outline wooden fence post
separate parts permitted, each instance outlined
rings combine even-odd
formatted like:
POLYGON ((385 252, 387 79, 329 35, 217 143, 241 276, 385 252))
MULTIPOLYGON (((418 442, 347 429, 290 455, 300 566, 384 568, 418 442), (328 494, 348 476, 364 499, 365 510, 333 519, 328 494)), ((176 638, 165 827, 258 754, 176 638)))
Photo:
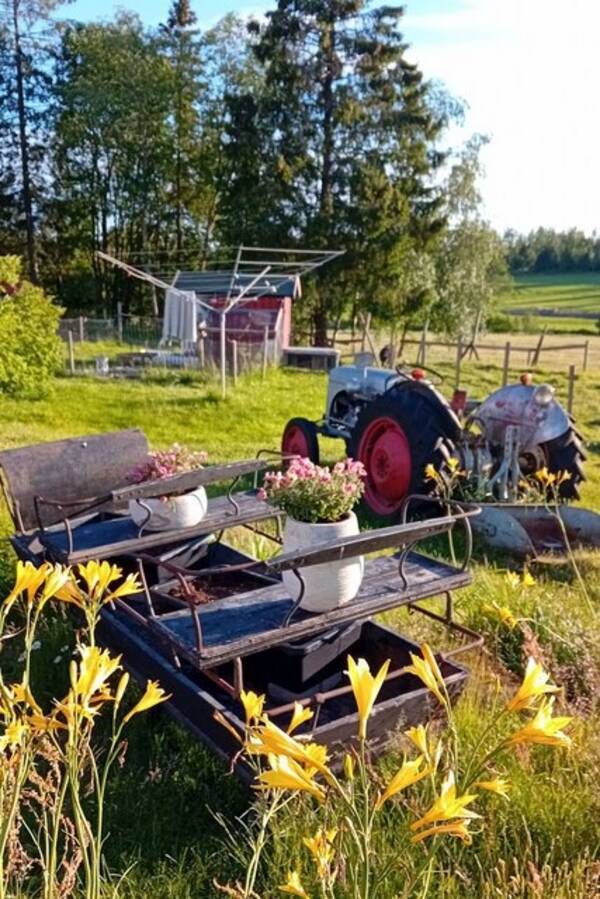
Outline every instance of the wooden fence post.
POLYGON ((262 372, 262 377, 265 378, 267 373, 268 359, 268 347, 269 329, 268 325, 264 327, 263 349, 262 372))
POLYGON ((122 343, 123 341, 123 304, 119 301, 117 304, 117 333, 118 341, 122 343))
POLYGON ((506 386, 508 383, 510 361, 511 347, 511 343, 506 341, 504 353, 503 374, 502 386, 506 386))
POLYGON ((583 361, 583 371, 586 372, 588 364, 589 346, 589 339, 584 342, 583 361))
POLYGON ((79 316, 79 342, 83 342, 85 338, 85 320, 83 316, 79 316))
POLYGON ((568 376, 568 385, 567 408, 568 413, 572 414, 573 410, 575 386, 576 375, 575 372, 575 365, 571 364, 569 367, 568 376))
POLYGON ((459 336, 457 344, 456 364, 455 387, 458 390, 460 386, 461 366, 463 351, 462 337, 459 336))
POLYGON ((73 343, 73 332, 70 328, 68 331, 68 343, 69 365, 69 370, 72 375, 75 373, 74 348, 73 343))
MULTIPOLYGON (((546 332, 546 327, 544 327, 541 333, 536 347, 534 351, 533 356, 531 363, 533 367, 538 364, 546 332)), ((529 363, 529 357, 528 359, 528 365, 529 363)))
POLYGON ((234 386, 237 386, 238 374, 238 342, 234 338, 231 342, 232 350, 232 370, 233 382, 234 386))

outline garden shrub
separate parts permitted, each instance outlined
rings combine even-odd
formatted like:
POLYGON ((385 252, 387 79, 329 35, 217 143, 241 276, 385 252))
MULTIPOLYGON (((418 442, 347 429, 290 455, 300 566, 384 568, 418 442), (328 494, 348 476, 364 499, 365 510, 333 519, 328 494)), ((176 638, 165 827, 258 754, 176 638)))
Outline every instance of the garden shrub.
POLYGON ((62 365, 62 346, 56 329, 63 309, 53 304, 42 289, 26 281, 20 281, 21 269, 20 259, 14 256, 2 256, 0 263, 0 394, 34 397, 42 395, 47 389, 50 379, 62 365))

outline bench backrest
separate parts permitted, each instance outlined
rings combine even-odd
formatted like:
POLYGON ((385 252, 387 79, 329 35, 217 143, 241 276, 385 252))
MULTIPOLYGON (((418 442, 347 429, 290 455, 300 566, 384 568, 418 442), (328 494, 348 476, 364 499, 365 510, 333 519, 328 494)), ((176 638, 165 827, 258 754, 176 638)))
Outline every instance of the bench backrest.
MULTIPOLYGON (((128 429, 115 432, 66 439, 0 451, 0 469, 15 528, 19 531, 28 531, 38 526, 34 500, 37 495, 53 501, 73 502, 93 497, 109 496, 111 491, 126 484, 133 468, 142 462, 148 452, 147 438, 141 429, 128 429)), ((77 514, 77 507, 69 506, 63 511, 52 506, 40 505, 40 514, 45 527, 57 522, 67 515, 77 514)))

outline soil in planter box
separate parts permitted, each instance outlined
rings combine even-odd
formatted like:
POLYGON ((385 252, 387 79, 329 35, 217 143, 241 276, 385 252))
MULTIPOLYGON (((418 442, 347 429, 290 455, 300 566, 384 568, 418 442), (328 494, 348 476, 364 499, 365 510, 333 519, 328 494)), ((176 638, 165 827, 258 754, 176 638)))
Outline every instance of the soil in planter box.
POLYGON ((189 594, 185 592, 179 583, 169 591, 174 598, 187 600, 191 597, 195 605, 202 605, 240 593, 247 592, 265 585, 264 582, 242 572, 233 572, 229 574, 220 574, 213 577, 204 578, 188 585, 189 594))

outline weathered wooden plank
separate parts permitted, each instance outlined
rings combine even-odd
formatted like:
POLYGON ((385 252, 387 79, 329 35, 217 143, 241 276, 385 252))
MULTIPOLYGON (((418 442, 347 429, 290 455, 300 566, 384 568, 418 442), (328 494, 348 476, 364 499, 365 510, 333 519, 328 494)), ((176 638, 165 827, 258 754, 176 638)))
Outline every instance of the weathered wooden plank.
POLYGON ((170 495, 174 493, 187 491, 199 486, 217 483, 221 481, 232 480, 243 475, 256 473, 265 469, 272 463, 262 459, 253 459, 244 461, 204 467, 162 479, 124 486, 112 491, 112 498, 115 503, 141 498, 147 498, 170 495))
POLYGON ((233 495, 240 509, 235 508, 226 496, 208 499, 208 513, 197 526, 182 529, 148 532, 138 537, 139 529, 128 515, 110 519, 87 522, 73 530, 73 552, 68 552, 68 537, 65 531, 43 533, 40 538, 53 559, 60 562, 73 563, 95 558, 103 559, 147 550, 151 548, 167 545, 224 529, 274 517, 280 513, 258 498, 254 490, 233 495))
MULTIPOLYGON (((109 502, 111 490, 127 483, 132 469, 144 459, 148 451, 147 439, 140 429, 129 429, 115 432, 67 439, 0 451, 0 463, 13 509, 15 524, 18 530, 27 531, 38 527, 34 501, 36 495, 60 502, 83 501, 91 497, 105 497, 109 502)), ((41 506, 41 513, 44 526, 56 523, 64 518, 66 512, 53 506, 41 506)), ((68 506, 68 514, 74 515, 86 504, 82 502, 82 507, 68 506)))
POLYGON ((406 567, 407 587, 403 588, 397 573, 397 559, 390 559, 385 563, 378 559, 374 574, 370 572, 371 562, 367 562, 365 577, 358 595, 350 602, 329 612, 313 614, 300 610, 289 626, 282 626, 293 603, 283 585, 273 585, 213 603, 198 610, 202 630, 203 650, 197 654, 192 617, 186 610, 169 613, 151 623, 172 640, 189 661, 201 668, 213 667, 238 656, 245 656, 282 643, 310 636, 333 626, 337 626, 468 585, 471 581, 470 574, 412 552, 410 562, 406 567))
POLYGON ((364 532, 304 549, 278 555, 268 562, 270 569, 278 572, 342 559, 395 547, 398 548, 449 531, 457 520, 451 516, 447 516, 392 526, 364 532))

